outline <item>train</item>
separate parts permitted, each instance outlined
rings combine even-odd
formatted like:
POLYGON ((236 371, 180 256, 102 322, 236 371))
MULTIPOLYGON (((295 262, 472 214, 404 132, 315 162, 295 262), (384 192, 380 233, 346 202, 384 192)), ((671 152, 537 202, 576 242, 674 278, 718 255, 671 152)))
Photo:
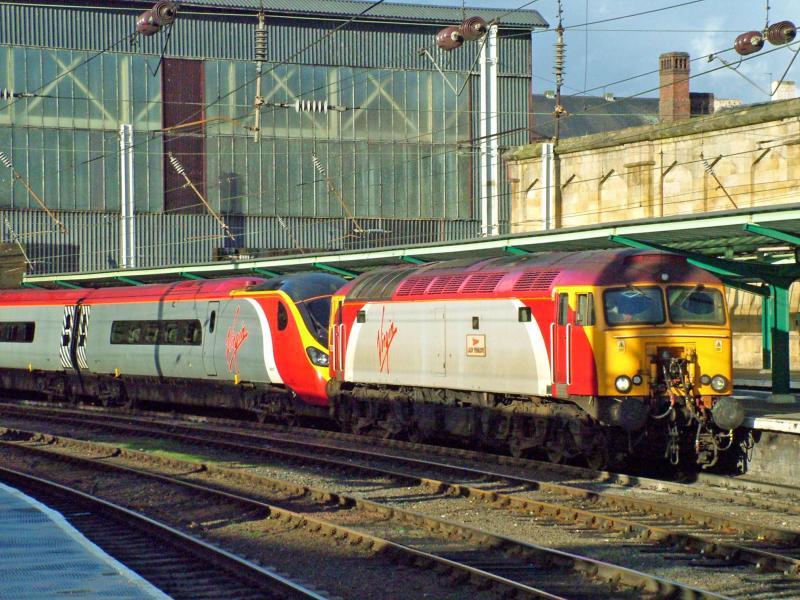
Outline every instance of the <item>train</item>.
POLYGON ((33 391, 54 398, 84 398, 110 405, 152 401, 245 409, 262 419, 317 419, 351 432, 421 441, 447 438, 469 446, 499 449, 517 456, 545 456, 554 462, 579 462, 599 469, 650 455, 669 464, 690 462, 706 468, 716 465, 722 452, 734 445, 735 431, 745 419, 742 405, 732 394, 732 337, 722 281, 675 254, 634 250, 600 250, 580 252, 548 252, 376 268, 348 281, 329 274, 303 273, 270 278, 239 278, 82 290, 17 290, 0 292, 0 384, 4 389, 33 391))

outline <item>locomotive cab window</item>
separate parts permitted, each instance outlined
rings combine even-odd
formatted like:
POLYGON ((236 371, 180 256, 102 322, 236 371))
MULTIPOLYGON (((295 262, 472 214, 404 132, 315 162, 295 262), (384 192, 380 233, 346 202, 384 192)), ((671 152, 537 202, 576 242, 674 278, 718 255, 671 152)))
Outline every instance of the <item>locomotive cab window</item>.
POLYGON ((35 330, 35 322, 2 322, 0 325, 0 342, 9 343, 29 343, 33 342, 35 330))
POLYGON ((568 301, 568 294, 564 293, 560 293, 558 296, 558 306, 557 321, 558 325, 566 325, 568 322, 568 310, 569 306, 568 301))
POLYGON ((706 288, 701 284, 693 287, 685 286, 671 286, 667 288, 668 308, 671 321, 675 323, 691 324, 720 325, 725 324, 725 317, 724 300, 719 290, 706 288))
POLYGON ((604 311, 606 322, 609 326, 618 326, 648 324, 660 324, 665 322, 665 314, 662 291, 658 286, 628 286, 624 288, 615 288, 606 290, 603 294, 604 311))
POLYGON ((595 325, 595 314, 593 294, 591 293, 587 293, 585 294, 577 294, 577 308, 575 318, 575 325, 580 326, 591 326, 595 325))
POLYGON ((282 302, 278 302, 277 315, 277 324, 278 330, 282 331, 286 329, 288 325, 288 314, 286 308, 282 302))

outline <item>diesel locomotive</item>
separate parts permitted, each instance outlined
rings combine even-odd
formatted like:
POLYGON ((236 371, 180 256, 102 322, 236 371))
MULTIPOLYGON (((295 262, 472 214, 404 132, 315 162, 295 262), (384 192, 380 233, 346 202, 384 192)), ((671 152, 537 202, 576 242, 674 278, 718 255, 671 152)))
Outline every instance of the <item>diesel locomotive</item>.
POLYGON ((710 467, 733 441, 733 431, 744 419, 742 406, 732 396, 731 333, 722 283, 710 273, 692 266, 678 255, 621 250, 571 253, 558 252, 521 256, 445 262, 422 266, 373 270, 350 282, 333 296, 330 348, 332 378, 328 386, 335 417, 344 429, 406 436, 416 439, 447 435, 483 445, 499 446, 519 455, 544 451, 552 461, 580 459, 593 466, 622 463, 628 456, 652 449, 674 464, 686 458, 710 467))
POLYGON ((55 398, 87 398, 107 404, 130 404, 140 400, 246 409, 261 417, 326 419, 349 431, 416 440, 450 437, 471 445, 500 448, 519 456, 542 452, 553 461, 581 461, 593 466, 614 465, 649 451, 670 462, 689 461, 710 467, 730 444, 745 415, 732 394, 731 334, 723 286, 718 279, 675 255, 629 250, 564 253, 558 252, 375 269, 347 282, 333 275, 308 273, 264 279, 247 277, 131 287, 57 291, 25 290, 0 292, 0 387, 11 390, 29 390, 55 398))

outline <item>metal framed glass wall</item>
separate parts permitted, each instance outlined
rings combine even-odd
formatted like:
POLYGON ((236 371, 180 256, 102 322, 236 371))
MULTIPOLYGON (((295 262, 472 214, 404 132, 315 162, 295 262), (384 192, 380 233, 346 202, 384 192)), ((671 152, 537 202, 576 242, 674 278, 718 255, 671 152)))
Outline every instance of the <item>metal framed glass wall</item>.
POLYGON ((345 215, 340 200, 314 162, 315 156, 350 210, 359 217, 471 219, 470 197, 470 149, 460 150, 458 142, 471 139, 469 87, 459 95, 454 92, 464 83, 464 74, 296 65, 265 66, 261 92, 267 103, 262 112, 260 144, 253 143, 251 135, 255 69, 252 64, 226 61, 206 61, 206 99, 223 98, 208 108, 208 194, 226 213, 325 217, 345 215), (346 110, 322 112, 295 111, 294 101, 323 101, 346 110))
MULTIPOLYGON (((0 82, 13 91, 35 93, 34 97, 26 97, 0 101, 0 150, 10 157, 14 167, 42 197, 49 207, 56 210, 119 211, 119 190, 118 129, 120 123, 131 122, 136 124, 136 210, 152 213, 161 210, 163 196, 160 159, 160 145, 150 140, 149 132, 161 127, 160 81, 149 74, 158 62, 154 57, 108 53, 95 57, 95 53, 61 50, 0 46, 0 82)), ((38 208, 23 187, 11 185, 11 172, 3 167, 0 171, 0 208, 38 208)))

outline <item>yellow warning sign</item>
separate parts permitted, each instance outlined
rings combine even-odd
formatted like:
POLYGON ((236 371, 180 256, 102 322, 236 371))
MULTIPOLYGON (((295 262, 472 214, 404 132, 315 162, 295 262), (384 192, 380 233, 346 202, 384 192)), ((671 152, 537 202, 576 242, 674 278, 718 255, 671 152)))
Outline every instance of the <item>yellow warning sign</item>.
POLYGON ((486 357, 486 343, 484 334, 480 334, 478 335, 467 335, 466 342, 466 355, 469 357, 486 357))

